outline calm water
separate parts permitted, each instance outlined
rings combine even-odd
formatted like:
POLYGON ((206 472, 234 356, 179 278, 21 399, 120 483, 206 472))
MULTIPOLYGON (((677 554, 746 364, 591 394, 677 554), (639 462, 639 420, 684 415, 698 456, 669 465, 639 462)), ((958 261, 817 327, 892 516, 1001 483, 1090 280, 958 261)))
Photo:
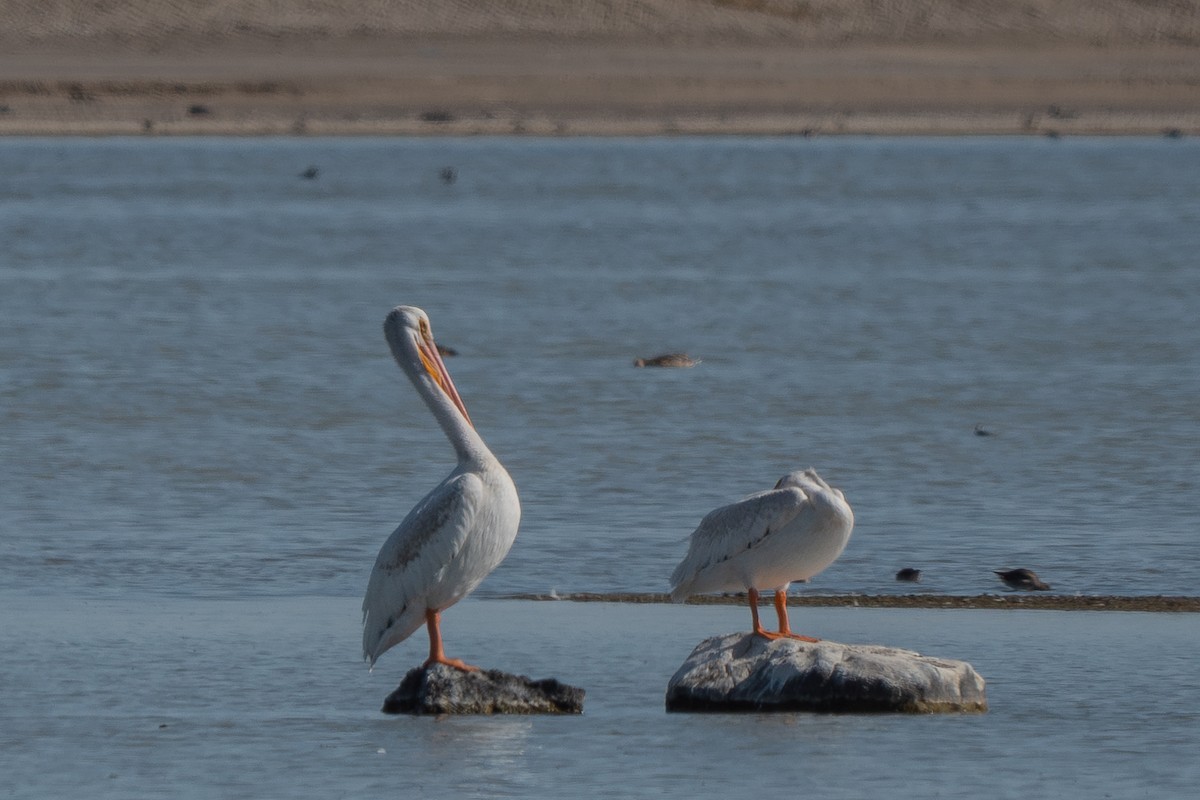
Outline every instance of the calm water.
POLYGON ((662 710, 665 684, 695 644, 708 635, 748 627, 744 609, 728 607, 606 605, 468 600, 445 615, 449 645, 458 656, 538 677, 552 675, 588 689, 584 716, 567 718, 391 718, 377 712, 382 700, 423 656, 420 642, 399 645, 369 674, 357 658, 358 598, 253 598, 245 600, 39 600, 3 597, 10 619, 0 634, 0 672, 5 678, 5 704, 0 713, 1 796, 119 798, 571 798, 719 798, 780 795, 831 798, 964 798, 1022 800, 1031 797, 1193 798, 1199 779, 1200 692, 1195 681, 1197 614, 804 609, 805 627, 842 641, 899 643, 922 652, 968 659, 988 680, 989 714, 948 716, 668 715, 662 710))
POLYGON ((903 774, 914 795, 1026 797, 1029 781, 1121 797, 1148 785, 1162 798, 1193 784, 1197 692, 1189 668, 1200 623, 1188 616, 806 611, 829 638, 884 641, 971 660, 989 680, 993 713, 965 719, 666 718, 659 710, 666 679, 700 636, 744 625, 737 609, 586 607, 496 600, 513 592, 660 591, 702 514, 810 464, 848 495, 858 522, 846 555, 800 592, 896 592, 895 569, 921 567, 924 591, 972 594, 1000 589, 990 569, 1028 565, 1063 593, 1194 594, 1200 581, 1199 474, 1200 142, 1194 140, 884 139, 457 140, 0 140, 0 575, 6 696, 0 772, 19 775, 14 796, 52 796, 76 786, 117 798, 191 789, 196 796, 254 796, 263 785, 296 797, 361 796, 408 784, 444 796, 638 796, 645 791, 727 795, 741 772, 774 789, 816 774, 832 796, 883 796, 903 774), (422 645, 406 642, 369 677, 357 662, 357 603, 379 546, 407 509, 451 467, 451 449, 389 356, 379 325, 398 302, 425 307, 440 340, 461 352, 448 363, 478 427, 514 476, 525 504, 521 534, 509 558, 447 627, 459 654, 520 672, 561 677, 589 688, 588 714, 580 720, 395 721, 374 711, 422 645), (693 370, 634 370, 632 358, 683 349, 704 362, 693 370))

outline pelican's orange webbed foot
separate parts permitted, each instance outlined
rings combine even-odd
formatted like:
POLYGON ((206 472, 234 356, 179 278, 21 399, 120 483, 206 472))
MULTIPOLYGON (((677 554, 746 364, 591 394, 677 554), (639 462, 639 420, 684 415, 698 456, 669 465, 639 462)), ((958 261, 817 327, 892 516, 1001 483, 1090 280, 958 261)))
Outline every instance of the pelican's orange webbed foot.
POLYGON ((758 628, 752 632, 756 634, 772 641, 780 639, 789 639, 813 643, 821 641, 819 639, 802 635, 794 634, 789 631, 784 631, 776 632, 758 628))
POLYGON ((773 634, 773 638, 789 638, 795 640, 813 643, 821 641, 819 639, 807 636, 797 634, 793 634, 790 630, 790 625, 787 612, 786 601, 787 598, 786 591, 776 590, 774 597, 774 604, 777 614, 779 626, 779 633, 773 634))
POLYGON ((423 666, 427 669, 435 664, 442 664, 466 672, 470 672, 481 671, 479 667, 467 664, 459 659, 450 659, 443 656, 439 658, 433 658, 427 659, 423 666))
POLYGON ((759 628, 752 631, 754 634, 762 637, 770 641, 774 641, 781 638, 785 638, 784 635, 776 632, 769 631, 759 628))
POLYGON ((480 671, 479 667, 469 665, 460 660, 447 658, 444 653, 440 628, 440 610, 428 609, 425 613, 430 642, 430 654, 424 665, 425 669, 439 663, 466 672, 480 671))

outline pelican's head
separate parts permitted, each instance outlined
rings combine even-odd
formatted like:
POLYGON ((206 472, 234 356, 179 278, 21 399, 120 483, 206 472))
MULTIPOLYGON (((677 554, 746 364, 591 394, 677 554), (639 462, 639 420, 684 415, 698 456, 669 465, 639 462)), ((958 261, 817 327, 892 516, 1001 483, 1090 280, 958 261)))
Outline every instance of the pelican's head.
POLYGON ((846 495, 840 490, 832 487, 811 467, 806 469, 789 472, 780 479, 775 486, 776 490, 784 488, 798 488, 807 493, 828 491, 843 499, 846 495))
POLYGON ((396 306, 387 316, 384 323, 384 332, 394 358, 418 387, 424 386, 428 392, 440 392, 450 400, 469 424, 473 425, 447 369, 440 355, 432 333, 428 316, 422 309, 411 306, 396 306))
POLYGON ((803 472, 799 471, 795 471, 785 475, 777 482, 773 488, 777 490, 788 487, 802 487, 802 482, 803 472))
POLYGON ((815 483, 820 486, 824 486, 824 482, 811 467, 805 470, 796 470, 788 473, 781 478, 774 487, 776 490, 789 487, 805 489, 811 489, 815 483))

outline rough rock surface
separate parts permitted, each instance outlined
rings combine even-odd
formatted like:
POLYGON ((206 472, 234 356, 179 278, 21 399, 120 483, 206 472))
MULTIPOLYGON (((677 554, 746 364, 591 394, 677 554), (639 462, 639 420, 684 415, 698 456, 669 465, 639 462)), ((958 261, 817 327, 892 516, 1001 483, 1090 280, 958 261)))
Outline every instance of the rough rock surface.
POLYGON ((570 686, 553 679, 533 680, 497 670, 466 672, 443 665, 410 669, 397 689, 386 698, 382 709, 383 713, 435 714, 582 714, 585 691, 580 688, 570 686))
POLYGON ((748 632, 711 637, 698 645, 668 683, 666 698, 667 711, 811 711, 834 712, 981 712, 987 710, 984 679, 967 662, 923 656, 915 652, 877 645, 850 645, 827 641, 811 643, 785 639, 770 641, 748 632))

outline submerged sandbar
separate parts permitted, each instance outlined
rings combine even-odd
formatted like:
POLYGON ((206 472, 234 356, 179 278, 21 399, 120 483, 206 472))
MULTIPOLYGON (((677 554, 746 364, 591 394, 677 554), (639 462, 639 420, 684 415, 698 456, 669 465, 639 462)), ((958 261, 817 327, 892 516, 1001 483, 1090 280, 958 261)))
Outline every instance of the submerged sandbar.
MULTIPOLYGON (((1200 612, 1200 596, 1151 596, 1020 594, 1010 594, 954 595, 921 594, 871 595, 846 594, 826 595, 791 595, 788 599, 789 606, 930 609, 1008 609, 1079 611, 1200 612)), ((671 603, 667 593, 585 593, 557 594, 525 594, 507 595, 503 599, 550 601, 629 603, 642 604, 671 603)), ((744 594, 694 596, 686 603, 697 605, 741 605, 747 601, 744 594)))

